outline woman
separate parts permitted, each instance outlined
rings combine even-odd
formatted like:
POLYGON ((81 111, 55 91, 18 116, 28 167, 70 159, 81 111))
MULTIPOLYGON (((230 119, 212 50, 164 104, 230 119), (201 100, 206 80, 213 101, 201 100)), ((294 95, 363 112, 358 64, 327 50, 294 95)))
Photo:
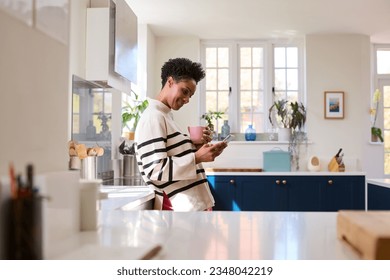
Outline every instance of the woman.
POLYGON ((135 143, 137 159, 141 174, 146 184, 154 188, 156 195, 154 209, 163 209, 163 194, 168 195, 174 211, 201 211, 211 209, 215 204, 201 163, 214 161, 228 144, 222 142, 211 144, 210 130, 205 129, 203 136, 203 145, 195 146, 188 135, 180 131, 173 119, 171 110, 179 110, 183 105, 187 104, 195 92, 198 82, 205 77, 205 73, 200 64, 185 58, 171 59, 164 64, 161 70, 162 88, 156 99, 149 99, 149 105, 142 115, 135 131, 135 143))

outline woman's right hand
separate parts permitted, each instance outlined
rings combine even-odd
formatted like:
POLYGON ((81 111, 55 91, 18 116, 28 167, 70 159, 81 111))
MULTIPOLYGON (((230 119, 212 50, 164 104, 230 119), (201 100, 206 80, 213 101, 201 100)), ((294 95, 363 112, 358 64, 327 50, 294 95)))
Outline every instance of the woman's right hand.
POLYGON ((200 147, 195 153, 195 158, 196 164, 203 162, 210 162, 214 161, 216 157, 220 155, 227 146, 227 143, 223 142, 219 142, 215 144, 206 144, 200 147))

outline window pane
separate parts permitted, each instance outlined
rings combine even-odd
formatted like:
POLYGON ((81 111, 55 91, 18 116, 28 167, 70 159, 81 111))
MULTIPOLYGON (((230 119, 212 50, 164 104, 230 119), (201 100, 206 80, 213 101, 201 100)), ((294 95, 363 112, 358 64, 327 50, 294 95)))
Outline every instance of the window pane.
POLYGON ((206 48, 206 67, 216 67, 217 65, 217 49, 215 48, 206 48))
POLYGON ((377 53, 377 73, 380 74, 390 74, 390 50, 378 50, 377 53))
POLYGON ((80 119, 79 114, 73 114, 73 124, 72 131, 73 129, 72 133, 74 134, 78 134, 80 133, 80 129, 79 125, 80 123, 80 119))
POLYGON ((390 154, 386 153, 385 152, 384 159, 384 166, 385 174, 388 174, 388 172, 390 169, 390 154))
POLYGON ((298 66, 298 49, 295 47, 288 47, 287 50, 287 67, 290 68, 297 68, 298 66))
POLYGON ((243 67, 251 67, 251 59, 252 61, 251 52, 251 48, 247 47, 241 47, 240 50, 240 66, 243 67))
POLYGON ((252 124, 251 115, 252 114, 241 114, 241 118, 240 125, 241 129, 240 130, 241 134, 242 132, 243 134, 248 127, 248 125, 252 124))
POLYGON ((275 100, 279 100, 284 99, 286 98, 286 94, 285 91, 276 91, 274 92, 275 100))
POLYGON ((229 49, 227 48, 218 48, 218 67, 229 67, 229 49))
POLYGON ((93 112, 96 113, 103 111, 103 98, 102 94, 99 93, 95 93, 93 100, 93 112))
POLYGON ((218 89, 221 90, 228 90, 229 88, 229 74, 228 69, 222 69, 218 70, 218 89))
POLYGON ((279 69, 281 70, 276 69, 275 72, 275 89, 282 90, 286 90, 286 73, 284 69, 279 69))
POLYGON ((277 47, 275 48, 274 49, 274 65, 276 68, 281 67, 286 67, 285 54, 285 48, 277 47))
POLYGON ((109 92, 105 92, 104 95, 104 112, 112 112, 112 94, 109 92))
POLYGON ((390 108, 384 108, 384 117, 385 115, 384 122, 384 129, 390 130, 390 118, 385 116, 390 116, 389 113, 390 115, 390 108))
POLYGON ((206 101, 207 99, 206 106, 206 112, 211 111, 216 111, 217 109, 217 95, 215 91, 206 91, 206 101))
MULTIPOLYGON (((384 152, 386 153, 390 153, 390 131, 386 130, 385 129, 383 136, 384 134, 384 152)), ((388 168, 387 170, 389 170, 388 168)))
POLYGON ((217 73, 216 69, 206 69, 206 90, 216 90, 217 88, 217 73))
POLYGON ((291 91, 287 92, 287 98, 289 101, 296 102, 298 101, 298 92, 294 92, 291 91))
MULTIPOLYGON (((390 86, 384 86, 383 89, 383 97, 384 107, 390 107, 390 86)), ((387 114, 386 116, 388 116, 387 114)))
POLYGON ((229 102, 229 92, 227 91, 220 91, 218 94, 218 111, 223 112, 226 114, 228 114, 229 102))
POLYGON ((251 70, 249 69, 241 69, 240 72, 240 89, 243 90, 250 90, 251 88, 251 70))
POLYGON ((263 54, 263 48, 253 48, 252 51, 253 59, 252 57, 253 63, 253 67, 264 67, 263 54))
POLYGON ((264 132, 263 125, 263 119, 264 115, 262 114, 254 114, 253 117, 253 127, 256 131, 256 133, 259 133, 264 132))
POLYGON ((263 92, 253 92, 253 112, 256 113, 262 113, 263 111, 263 92))
POLYGON ((255 90, 264 90, 263 69, 254 69, 253 71, 252 84, 252 88, 255 90))
POLYGON ((240 102, 241 111, 242 113, 246 113, 251 112, 252 105, 251 96, 251 92, 249 91, 241 91, 240 102))
POLYGON ((296 69, 287 69, 287 90, 298 90, 298 70, 296 69))

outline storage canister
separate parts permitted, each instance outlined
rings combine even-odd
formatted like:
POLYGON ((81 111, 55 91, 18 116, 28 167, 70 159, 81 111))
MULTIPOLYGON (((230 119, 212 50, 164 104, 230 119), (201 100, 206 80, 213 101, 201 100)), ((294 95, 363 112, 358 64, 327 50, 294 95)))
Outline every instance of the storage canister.
POLYGON ((263 152, 263 170, 266 171, 277 171, 275 172, 284 171, 291 171, 291 156, 290 152, 286 151, 281 150, 283 149, 277 148, 273 148, 272 150, 263 152))

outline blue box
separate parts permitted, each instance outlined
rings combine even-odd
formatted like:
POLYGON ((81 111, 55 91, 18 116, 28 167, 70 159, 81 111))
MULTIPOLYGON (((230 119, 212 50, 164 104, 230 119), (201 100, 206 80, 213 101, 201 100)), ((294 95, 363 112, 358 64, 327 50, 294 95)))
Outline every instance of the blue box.
POLYGON ((284 151, 279 148, 275 148, 271 150, 263 152, 263 170, 266 171, 274 171, 278 172, 283 171, 291 171, 291 160, 290 162, 291 157, 290 152, 284 151))

